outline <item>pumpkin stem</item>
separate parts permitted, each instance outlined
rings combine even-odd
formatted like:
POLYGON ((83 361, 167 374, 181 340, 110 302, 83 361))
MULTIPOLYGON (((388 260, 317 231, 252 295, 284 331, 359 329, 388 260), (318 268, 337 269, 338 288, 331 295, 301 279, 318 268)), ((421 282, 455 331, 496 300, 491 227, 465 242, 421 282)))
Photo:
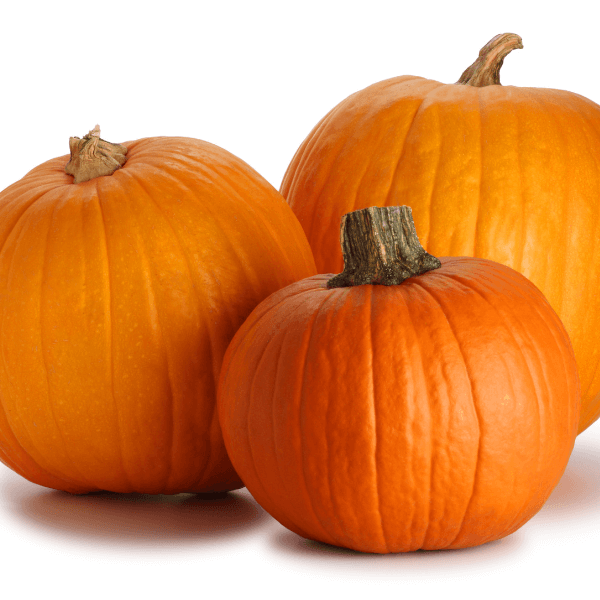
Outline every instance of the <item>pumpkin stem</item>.
POLYGON ((463 73, 457 83, 477 87, 482 87, 490 85, 501 85, 499 75, 504 59, 513 49, 523 49, 522 38, 514 33, 506 33, 500 34, 491 39, 480 51, 477 60, 468 68, 463 73))
POLYGON ((419 242, 412 216, 412 209, 407 206, 392 206, 388 207, 372 207, 347 213, 341 219, 341 242, 344 261, 344 271, 328 280, 327 288, 346 287, 369 284, 398 285, 408 278, 441 267, 441 262, 435 257, 427 253, 419 242))
POLYGON ((111 175, 125 163, 127 150, 125 146, 108 142, 100 138, 100 128, 97 124, 84 138, 74 137, 69 138, 69 144, 71 156, 65 168, 66 173, 74 176, 74 183, 81 183, 97 177, 111 175))

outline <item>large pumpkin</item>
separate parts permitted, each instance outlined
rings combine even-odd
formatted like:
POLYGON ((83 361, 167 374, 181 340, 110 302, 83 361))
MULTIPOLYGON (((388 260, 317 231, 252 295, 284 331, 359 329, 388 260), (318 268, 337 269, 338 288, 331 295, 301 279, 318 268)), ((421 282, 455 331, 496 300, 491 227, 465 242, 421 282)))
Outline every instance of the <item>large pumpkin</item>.
POLYGON ((343 264, 337 234, 339 219, 347 212, 369 206, 411 205, 417 230, 425 248, 436 255, 471 256, 493 259, 520 271, 540 288, 564 323, 573 343, 583 390, 580 432, 600 416, 600 350, 596 333, 600 328, 600 178, 600 106, 580 95, 561 90, 500 86, 498 73, 504 58, 513 48, 522 48, 520 36, 506 33, 491 40, 455 85, 412 76, 403 76, 379 82, 348 97, 323 118, 303 142, 286 172, 281 190, 301 222, 313 250, 319 272, 339 272, 343 264))
POLYGON ((226 455, 215 409, 216 382, 225 350, 237 328, 260 301, 283 286, 315 273, 314 261, 300 225, 280 194, 244 162, 212 144, 188 138, 147 138, 118 146, 102 141, 96 129, 82 139, 71 138, 72 158, 65 173, 66 156, 42 164, 0 194, 0 460, 34 483, 78 493, 96 490, 123 492, 169 493, 228 490, 243 486, 226 455))
POLYGON ((568 337, 554 310, 535 286, 516 271, 493 261, 468 257, 435 259, 420 248, 408 210, 391 207, 358 211, 346 216, 344 228, 346 270, 341 276, 317 275, 295 283, 266 298, 252 313, 234 337, 224 359, 218 390, 218 410, 227 449, 235 468, 256 500, 286 527, 304 537, 362 551, 380 553, 473 546, 505 536, 519 528, 540 509, 564 471, 576 437, 580 401, 576 363, 568 337))

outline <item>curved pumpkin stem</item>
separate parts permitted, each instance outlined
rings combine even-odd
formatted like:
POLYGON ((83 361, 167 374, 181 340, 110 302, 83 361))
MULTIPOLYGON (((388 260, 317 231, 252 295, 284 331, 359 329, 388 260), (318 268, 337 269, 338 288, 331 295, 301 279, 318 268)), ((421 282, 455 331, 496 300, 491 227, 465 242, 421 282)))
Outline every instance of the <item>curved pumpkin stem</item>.
POLYGON ((341 228, 341 241, 344 260, 344 271, 328 280, 327 288, 358 286, 366 284, 398 285, 408 278, 441 267, 439 259, 427 253, 420 244, 413 221, 411 208, 407 206, 392 206, 390 207, 371 207, 346 214, 342 217, 341 228))
POLYGON ((476 87, 482 87, 490 85, 501 85, 499 74, 504 59, 513 49, 523 49, 522 38, 516 34, 510 33, 506 33, 497 35, 482 48, 476 61, 468 68, 463 73, 456 84, 470 85, 476 87))
POLYGON ((74 183, 81 183, 97 177, 111 175, 125 163, 127 150, 125 146, 108 142, 100 138, 100 128, 97 124, 84 138, 74 137, 69 138, 69 144, 71 156, 65 168, 66 173, 74 176, 74 183))

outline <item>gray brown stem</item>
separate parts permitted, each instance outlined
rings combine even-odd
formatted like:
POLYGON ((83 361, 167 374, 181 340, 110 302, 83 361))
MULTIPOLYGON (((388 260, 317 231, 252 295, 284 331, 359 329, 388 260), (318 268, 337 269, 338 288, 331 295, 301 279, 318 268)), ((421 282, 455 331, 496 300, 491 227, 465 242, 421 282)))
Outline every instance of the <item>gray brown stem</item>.
POLYGON ((407 206, 393 206, 389 207, 372 207, 348 213, 342 217, 341 228, 341 242, 344 261, 344 271, 328 280, 327 287, 332 288, 370 284, 397 285, 409 278, 440 267, 441 263, 437 258, 427 253, 420 244, 413 221, 411 208, 407 206))
POLYGON ((100 138, 100 129, 98 125, 82 138, 74 137, 69 138, 70 159, 65 168, 66 173, 74 176, 73 183, 77 184, 101 176, 111 175, 125 163, 127 150, 125 146, 108 142, 100 138))
POLYGON ((463 73, 457 83, 477 87, 482 87, 490 85, 500 85, 500 69, 502 66, 504 58, 514 49, 522 49, 523 46, 521 37, 512 33, 498 34, 480 50, 478 59, 468 68, 463 73))

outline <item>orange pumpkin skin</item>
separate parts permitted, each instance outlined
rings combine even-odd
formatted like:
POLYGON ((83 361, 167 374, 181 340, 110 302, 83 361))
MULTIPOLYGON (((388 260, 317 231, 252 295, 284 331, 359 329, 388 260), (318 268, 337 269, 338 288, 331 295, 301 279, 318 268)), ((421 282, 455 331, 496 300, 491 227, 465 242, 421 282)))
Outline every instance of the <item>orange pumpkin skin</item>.
POLYGON ((539 290, 517 272, 489 260, 442 257, 442 267, 394 286, 365 285, 327 290, 328 275, 318 275, 288 286, 261 303, 238 331, 226 353, 219 382, 218 409, 227 451, 238 473, 256 500, 284 526, 304 537, 360 551, 381 553, 474 546, 509 535, 539 511, 564 471, 575 441, 579 412, 579 385, 574 355, 564 327, 539 290))
POLYGON ((212 144, 188 138, 150 138, 128 143, 127 163, 112 175, 77 184, 64 171, 68 156, 45 162, 0 194, 0 459, 17 473, 40 485, 76 493, 98 490, 151 493, 203 492, 235 489, 243 485, 226 455, 216 413, 216 384, 224 352, 235 331, 260 301, 283 286, 315 273, 314 261, 299 223, 282 197, 247 164, 212 144))
POLYGON ((518 270, 538 286, 559 315, 569 334, 577 358, 582 388, 580 432, 600 417, 600 358, 596 333, 600 327, 600 305, 596 299, 600 283, 600 165, 600 106, 580 95, 560 90, 494 85, 483 87, 442 83, 418 77, 404 76, 379 82, 348 97, 321 120, 300 146, 285 175, 281 190, 301 222, 312 247, 318 271, 339 273, 343 266, 337 227, 343 214, 369 206, 410 205, 421 244, 432 254, 489 258, 518 270))

